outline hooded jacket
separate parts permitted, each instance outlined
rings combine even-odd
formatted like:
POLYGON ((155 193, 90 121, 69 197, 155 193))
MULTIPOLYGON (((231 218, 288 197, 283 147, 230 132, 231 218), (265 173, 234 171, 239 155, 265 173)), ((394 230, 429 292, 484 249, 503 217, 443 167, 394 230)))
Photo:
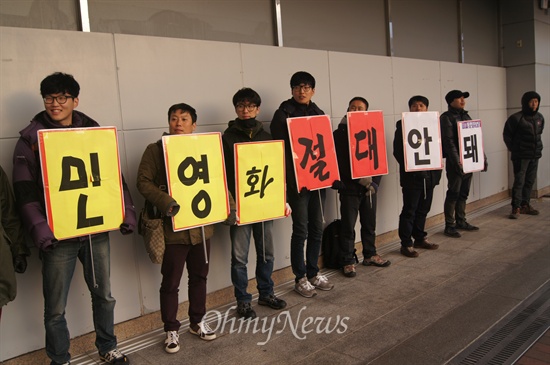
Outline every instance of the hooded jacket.
MULTIPOLYGON (((36 115, 27 127, 20 132, 20 136, 14 151, 13 181, 15 194, 22 220, 36 246, 43 250, 49 249, 58 242, 48 224, 45 211, 44 188, 41 173, 38 145, 38 130, 45 129, 68 128, 58 124, 51 120, 46 112, 42 111, 36 115)), ((122 176, 125 211, 124 221, 120 229, 123 234, 132 233, 136 225, 136 217, 132 199, 123 177, 122 176)), ((83 113, 77 111, 73 111, 71 128, 80 128, 99 127, 98 123, 83 113)), ((87 235, 66 240, 67 242, 84 241, 89 239, 87 235)), ((108 233, 101 233, 97 235, 104 235, 108 233)))
POLYGON ((432 170, 422 171, 406 172, 405 169, 403 142, 402 122, 400 119, 396 124, 396 128, 393 143, 393 155, 399 164, 400 170, 400 186, 409 189, 432 189, 439 184, 442 174, 442 170, 432 170))
MULTIPOLYGON (((164 215, 163 221, 164 235, 166 244, 198 244, 203 242, 202 231, 201 227, 174 232, 171 218, 168 214, 170 207, 175 207, 177 213, 179 206, 175 200, 167 193, 167 179, 162 147, 160 141, 149 144, 144 152, 138 169, 137 182, 137 187, 140 193, 160 212, 164 215)), ((214 232, 214 225, 206 225, 204 228, 204 240, 208 239, 212 237, 214 232)))
POLYGON ((24 236, 19 217, 16 210, 15 201, 10 184, 4 171, 0 166, 0 266, 0 308, 16 298, 16 280, 13 262, 13 258, 17 256, 29 256, 30 252, 24 240, 24 236))
POLYGON ((284 140, 285 144, 285 161, 286 171, 287 191, 291 191, 298 192, 294 168, 293 169, 294 163, 291 151, 290 141, 287 123, 287 118, 320 115, 326 114, 312 101, 307 105, 298 103, 292 98, 281 103, 279 107, 274 114, 271 122, 270 129, 273 139, 279 140, 284 140))
POLYGON ((543 144, 541 136, 544 128, 544 117, 538 112, 539 108, 534 111, 530 108, 528 104, 531 99, 536 98, 540 101, 540 95, 534 92, 527 92, 522 98, 522 110, 511 115, 506 121, 503 132, 503 138, 506 145, 511 154, 511 160, 528 159, 540 159, 542 155, 543 144))
POLYGON ((272 140, 271 134, 264 130, 262 122, 258 121, 253 118, 244 120, 238 119, 228 122, 228 127, 224 132, 222 138, 224 152, 228 189, 234 198, 235 196, 235 171, 234 144, 237 143, 267 141, 272 140))

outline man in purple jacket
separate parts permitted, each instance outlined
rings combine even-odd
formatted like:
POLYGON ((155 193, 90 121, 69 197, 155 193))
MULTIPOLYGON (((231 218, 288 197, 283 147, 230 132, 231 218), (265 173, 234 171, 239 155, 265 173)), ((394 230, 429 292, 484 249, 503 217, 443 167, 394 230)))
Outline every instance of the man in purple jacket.
MULTIPOLYGON (((38 150, 37 131, 41 129, 96 127, 100 125, 85 114, 73 110, 78 106, 79 85, 71 74, 55 73, 48 76, 41 82, 40 89, 44 102, 45 110, 37 114, 26 128, 22 130, 14 152, 14 161, 13 176, 14 189, 22 220, 32 239, 39 249, 42 266, 44 305, 44 321, 46 333, 46 352, 51 360, 51 365, 70 364, 70 337, 65 316, 65 309, 69 290, 77 259, 82 263, 85 280, 91 293, 94 326, 96 334, 96 345, 101 359, 111 364, 129 364, 129 359, 117 349, 117 341, 114 331, 114 315, 115 299, 111 296, 110 281, 110 255, 109 237, 108 232, 62 240, 57 240, 47 222, 44 198, 44 186, 41 175, 38 150)), ((121 234, 131 234, 136 224, 135 210, 127 186, 123 182, 125 209, 125 218, 120 227, 121 234)))

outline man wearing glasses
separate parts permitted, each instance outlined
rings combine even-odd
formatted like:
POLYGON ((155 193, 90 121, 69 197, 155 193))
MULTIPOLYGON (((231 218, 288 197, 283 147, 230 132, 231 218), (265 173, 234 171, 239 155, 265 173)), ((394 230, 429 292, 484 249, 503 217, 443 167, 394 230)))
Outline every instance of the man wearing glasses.
MULTIPOLYGON (((74 110, 78 105, 79 85, 72 75, 56 73, 48 76, 41 82, 40 89, 44 102, 45 110, 37 114, 26 128, 22 130, 14 152, 13 182, 16 199, 22 219, 32 239, 39 249, 42 266, 44 305, 44 321, 46 336, 45 350, 51 361, 51 365, 68 364, 71 357, 69 352, 70 336, 65 317, 65 311, 70 285, 77 259, 82 261, 84 276, 92 297, 93 320, 100 359, 111 364, 129 364, 129 359, 117 349, 117 341, 114 331, 114 315, 115 299, 111 296, 110 281, 110 268, 109 237, 108 232, 57 241, 47 222, 37 143, 37 131, 41 129, 97 127, 98 123, 84 114, 74 110)), ((125 218, 120 227, 121 234, 131 234, 136 224, 136 218, 132 200, 125 182, 124 185, 125 218)))
POLYGON ((290 145, 290 140, 287 125, 287 118, 320 115, 326 114, 311 100, 315 92, 315 78, 310 74, 301 70, 292 76, 290 82, 292 98, 282 102, 273 117, 270 128, 273 138, 285 140, 285 147, 287 194, 287 199, 292 211, 291 262, 292 269, 295 276, 295 291, 306 298, 310 298, 316 295, 316 289, 323 290, 331 290, 333 286, 324 275, 319 274, 318 260, 321 247, 323 224, 322 210, 327 192, 323 189, 318 192, 305 189, 299 192, 297 188, 290 145), (306 256, 304 261, 304 247, 307 238, 306 256))
MULTIPOLYGON (((274 264, 274 249, 272 233, 273 220, 238 226, 234 224, 230 226, 231 252, 231 277, 237 302, 237 313, 242 319, 256 319, 256 314, 251 305, 252 296, 247 291, 248 282, 247 265, 251 234, 254 238, 256 253, 256 278, 259 295, 258 304, 278 310, 286 308, 286 302, 274 295, 274 283, 271 277, 274 264)), ((235 196, 235 168, 234 143, 266 141, 272 140, 271 135, 263 129, 263 123, 255 119, 260 111, 261 99, 257 92, 250 88, 244 88, 237 91, 232 100, 237 116, 235 120, 230 121, 222 137, 226 167, 228 188, 231 194, 235 196)))

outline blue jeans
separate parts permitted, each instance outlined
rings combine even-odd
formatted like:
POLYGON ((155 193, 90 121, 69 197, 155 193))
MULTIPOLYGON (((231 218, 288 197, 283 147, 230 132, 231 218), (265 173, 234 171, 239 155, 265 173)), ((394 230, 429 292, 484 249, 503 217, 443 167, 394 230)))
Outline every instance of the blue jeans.
POLYGON ((342 227, 340 244, 343 254, 342 261, 344 265, 355 264, 355 227, 358 215, 360 220, 360 230, 362 246, 362 254, 365 259, 369 259, 377 254, 375 241, 377 194, 373 194, 369 197, 367 194, 357 195, 339 194, 341 203, 340 207, 342 227))
POLYGON ((536 179, 538 164, 538 159, 521 159, 519 160, 512 160, 514 173, 514 181, 512 189, 512 201, 511 203, 513 208, 519 208, 525 205, 529 205, 532 188, 536 179))
POLYGON ((326 189, 321 190, 305 191, 299 194, 293 191, 288 191, 288 202, 292 210, 292 217, 291 254, 291 266, 297 282, 305 276, 312 278, 316 276, 319 270, 318 262, 321 246, 323 227, 323 216, 324 204, 326 196, 326 189), (307 238, 307 244, 304 261, 304 247, 307 238))
POLYGON ((253 234, 256 251, 256 275, 257 287, 260 297, 266 297, 273 294, 273 288, 274 284, 271 278, 274 262, 274 250, 272 234, 273 220, 239 226, 230 226, 230 235, 232 247, 231 272, 231 277, 234 288, 234 293, 238 302, 250 302, 253 296, 247 292, 248 280, 247 267, 251 236, 253 234))
POLYGON ((65 317, 65 311, 69 289, 76 265, 77 259, 82 263, 85 281, 91 294, 94 327, 96 334, 95 345, 102 354, 117 348, 117 340, 114 334, 114 315, 115 299, 111 296, 110 279, 110 247, 108 234, 102 234, 91 239, 93 247, 91 252, 89 241, 62 241, 54 248, 40 253, 42 264, 44 307, 44 321, 46 333, 46 352, 50 359, 58 363, 64 363, 69 361, 70 336, 65 317), (94 288, 94 272, 97 285, 94 288), (93 251, 93 266, 91 257, 93 251))

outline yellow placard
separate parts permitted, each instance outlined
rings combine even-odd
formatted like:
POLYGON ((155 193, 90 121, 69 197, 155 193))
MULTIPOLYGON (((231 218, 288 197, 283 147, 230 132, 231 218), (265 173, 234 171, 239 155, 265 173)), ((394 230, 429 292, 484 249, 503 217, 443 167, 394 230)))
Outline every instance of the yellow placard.
POLYGON ((285 188, 284 141, 267 141, 262 142, 238 143, 234 145, 235 151, 235 159, 237 208, 238 224, 246 224, 285 217, 284 216, 286 199, 285 188))
POLYGON ((162 136, 169 194, 179 203, 180 209, 177 215, 172 218, 173 226, 175 231, 221 222, 227 218, 229 211, 226 177, 221 138, 221 133, 203 133, 162 136))
POLYGON ((49 225, 55 237, 59 240, 118 229, 124 218, 124 206, 116 127, 98 127, 96 128, 85 128, 42 130, 38 131, 39 151, 45 192, 46 212, 49 225))

